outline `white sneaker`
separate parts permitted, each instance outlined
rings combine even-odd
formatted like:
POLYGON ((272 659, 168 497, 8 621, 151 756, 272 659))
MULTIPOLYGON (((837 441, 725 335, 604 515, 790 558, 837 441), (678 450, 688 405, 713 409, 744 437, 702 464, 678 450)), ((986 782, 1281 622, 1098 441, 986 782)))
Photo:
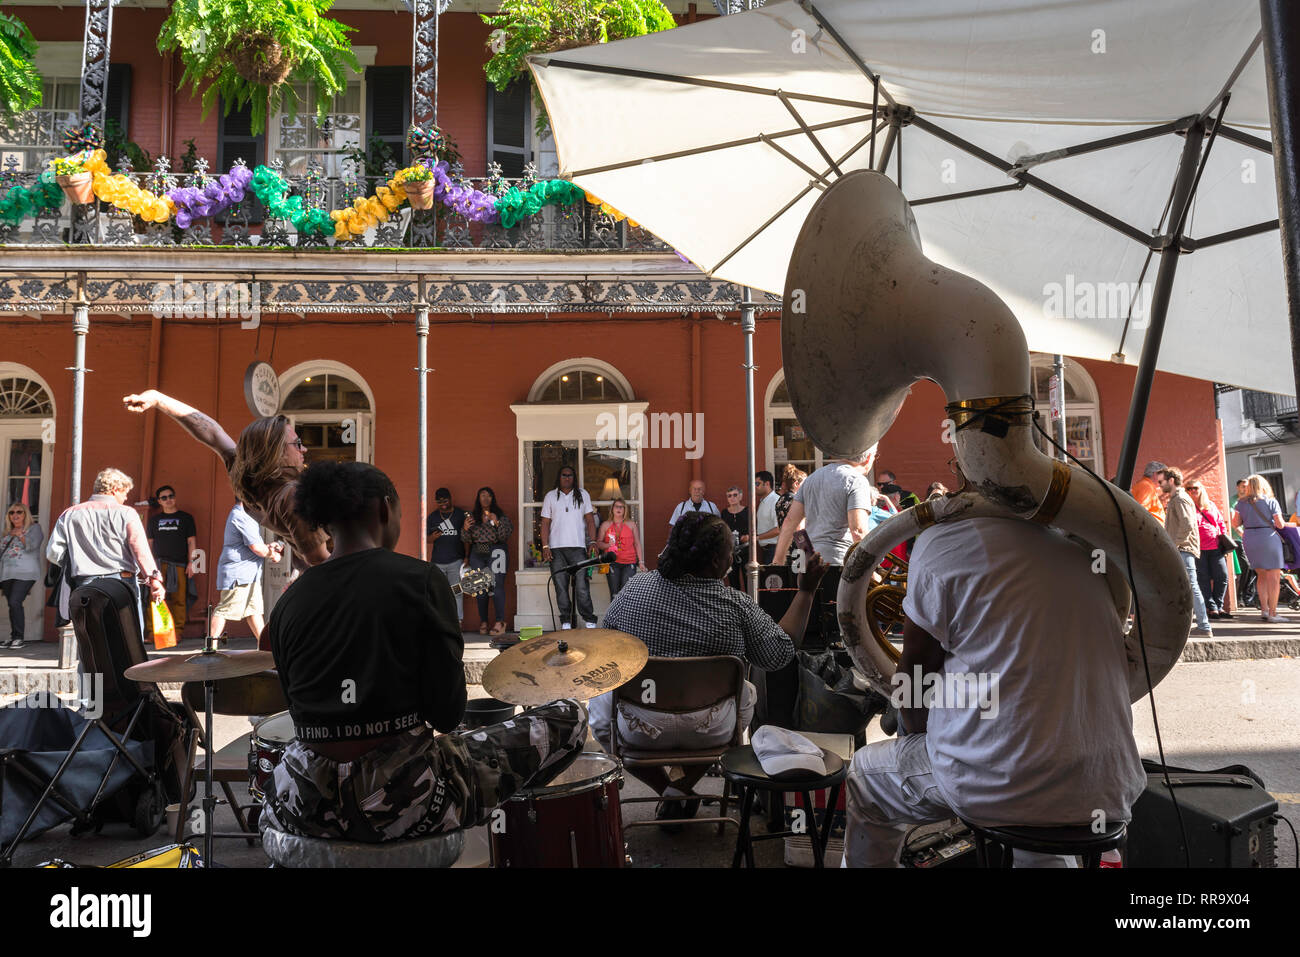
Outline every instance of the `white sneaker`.
POLYGON ((597 626, 597 624, 593 622, 586 622, 585 627, 589 629, 595 629, 597 626))
POLYGON ((561 630, 570 630, 572 627, 571 623, 566 622, 561 625, 561 630))
POLYGON ((1285 623, 1289 620, 1281 616, 1276 615, 1265 618, 1264 620, 1270 623, 1285 623))

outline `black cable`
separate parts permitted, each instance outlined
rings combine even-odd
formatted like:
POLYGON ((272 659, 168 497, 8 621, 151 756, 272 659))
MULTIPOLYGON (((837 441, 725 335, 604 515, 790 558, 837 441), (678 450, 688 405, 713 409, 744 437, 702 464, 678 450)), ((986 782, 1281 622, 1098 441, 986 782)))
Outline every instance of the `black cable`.
MULTIPOLYGON (((1132 567, 1131 554, 1123 512, 1108 482, 1088 468, 1066 449, 1061 447, 1041 426, 1036 408, 1033 412, 1032 420, 1035 427, 1052 446, 1067 457, 1083 471, 1097 480, 1114 505, 1122 536, 1128 580, 1131 586, 1131 594, 1134 611, 1134 623, 1141 652, 1161 768, 1169 795, 1175 811, 1183 848, 1186 868, 1191 869, 1190 850, 1182 815, 1167 767, 1154 697, 1154 686, 1151 678, 1140 610, 1140 604, 1132 567)), ((1028 396, 1032 405, 1036 405, 1032 396, 1028 396)))
POLYGON ((1297 833, 1293 824, 1283 815, 1279 813, 1278 818, 1289 827, 1293 836, 1293 841, 1296 851, 1296 859, 1295 866, 1300 870, 1300 839, 1297 839, 1297 833))

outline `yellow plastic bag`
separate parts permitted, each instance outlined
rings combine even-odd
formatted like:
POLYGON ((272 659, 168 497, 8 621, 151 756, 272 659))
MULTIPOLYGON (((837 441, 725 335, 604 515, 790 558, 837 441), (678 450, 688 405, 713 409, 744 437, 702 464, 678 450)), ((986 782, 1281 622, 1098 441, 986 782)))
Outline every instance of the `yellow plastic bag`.
POLYGON ((178 643, 173 619, 164 601, 151 604, 153 641, 155 649, 162 649, 174 647, 178 643))

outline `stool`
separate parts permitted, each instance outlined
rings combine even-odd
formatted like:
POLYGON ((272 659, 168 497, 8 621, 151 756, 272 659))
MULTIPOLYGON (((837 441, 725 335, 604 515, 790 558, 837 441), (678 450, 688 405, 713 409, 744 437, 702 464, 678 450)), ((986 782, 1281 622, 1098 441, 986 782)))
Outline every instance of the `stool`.
POLYGON ((1048 827, 1009 826, 1001 827, 982 826, 963 820, 975 836, 978 867, 990 867, 987 844, 996 844, 999 849, 999 864, 1003 869, 1012 867, 1014 849, 1054 855, 1084 857, 1086 869, 1099 869, 1102 853, 1122 846, 1126 839, 1126 823, 1109 824, 1102 832, 1095 832, 1091 825, 1048 827))
POLYGON ((265 826, 261 831, 263 849, 276 867, 291 868, 450 868, 461 855, 464 845, 464 831, 456 830, 418 839, 393 841, 376 844, 317 838, 291 834, 265 826))
POLYGON ((750 745, 729 749, 720 758, 721 774, 736 790, 741 804, 738 841, 732 864, 732 868, 738 868, 743 854, 748 868, 754 868, 753 845, 755 841, 783 838, 800 832, 789 830, 752 837, 750 829, 750 819, 757 791, 776 792, 795 791, 801 793, 807 813, 815 868, 824 868, 824 854, 830 835, 832 816, 848 770, 840 756, 824 749, 822 753, 828 772, 825 776, 784 776, 779 779, 768 777, 750 745), (830 788, 820 830, 817 825, 814 806, 811 798, 812 792, 830 788))

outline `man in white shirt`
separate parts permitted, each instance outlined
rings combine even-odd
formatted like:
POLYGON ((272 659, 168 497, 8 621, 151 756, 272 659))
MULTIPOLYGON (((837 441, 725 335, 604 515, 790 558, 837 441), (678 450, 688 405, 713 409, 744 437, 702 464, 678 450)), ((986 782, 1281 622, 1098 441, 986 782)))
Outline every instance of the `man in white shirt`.
POLYGON ((755 474, 756 526, 756 535, 759 546, 758 555, 760 564, 771 564, 780 532, 776 516, 776 504, 779 498, 774 489, 774 477, 771 472, 764 470, 755 474))
MULTIPOLYGON (((1131 807, 1147 783, 1133 735, 1121 622, 1103 575, 1093 573, 1091 554, 1052 529, 1018 519, 983 517, 937 525, 918 536, 909 569, 901 662, 893 679, 893 702, 901 711, 900 737, 867 745, 854 755, 847 781, 845 866, 896 867, 905 831, 910 825, 959 817, 988 826, 1066 826, 1131 820, 1131 807)), ((1020 866, 1063 866, 1062 858, 1015 852, 1020 866)))
POLYGON ((547 493, 543 501, 541 529, 542 557, 552 565, 556 599, 562 630, 571 628, 572 606, 569 593, 570 580, 575 582, 577 610, 587 628, 595 628, 597 619, 591 600, 589 582, 584 569, 575 572, 565 570, 583 561, 594 544, 596 536, 595 510, 581 488, 576 488, 576 473, 571 466, 563 466, 560 471, 556 487, 547 493))
POLYGON ((676 506, 669 520, 670 527, 675 525, 682 515, 691 510, 721 517, 717 505, 704 499, 705 489, 705 483, 698 479, 691 482, 689 486, 689 498, 676 506))

